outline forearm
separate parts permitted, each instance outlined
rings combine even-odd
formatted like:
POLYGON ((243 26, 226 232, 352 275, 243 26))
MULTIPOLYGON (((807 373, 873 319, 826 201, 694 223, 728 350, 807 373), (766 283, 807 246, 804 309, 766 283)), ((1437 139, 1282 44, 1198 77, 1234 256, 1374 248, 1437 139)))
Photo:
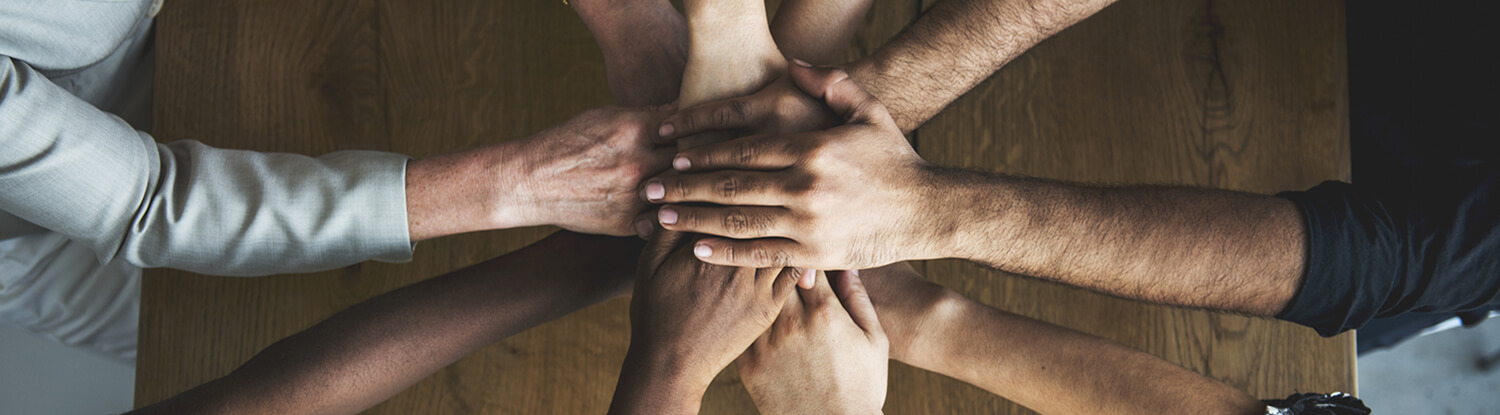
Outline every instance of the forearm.
POLYGON ((929 322, 927 331, 919 334, 915 349, 924 352, 906 355, 906 363, 962 380, 1044 414, 1085 413, 1152 414, 1171 413, 1226 414, 1263 414, 1265 406, 1248 394, 1155 357, 1110 341, 1058 326, 1004 312, 970 300, 950 291, 929 322))
POLYGON ((415 160, 408 163, 406 178, 406 201, 409 233, 412 243, 444 236, 478 231, 540 225, 527 220, 529 213, 524 211, 520 202, 508 203, 495 195, 516 194, 515 187, 521 185, 519 172, 509 170, 498 155, 515 153, 507 150, 512 144, 502 143, 485 148, 415 160))
POLYGON ((205 413, 355 413, 386 399, 454 361, 486 345, 542 323, 625 292, 629 280, 618 275, 633 269, 638 242, 627 239, 585 236, 561 232, 534 245, 499 258, 387 293, 341 312, 310 329, 273 344, 231 374, 146 409, 142 413, 174 413, 188 410, 205 413), (583 257, 595 258, 591 261, 577 261, 583 257))
POLYGON ((1013 59, 1043 40, 1103 9, 1115 0, 948 0, 937 2, 919 19, 890 42, 850 68, 851 76, 886 105, 903 132, 910 132, 1013 59))
POLYGON ((624 363, 609 411, 610 415, 645 414, 699 414, 702 398, 710 380, 702 380, 688 373, 686 362, 681 362, 678 356, 645 349, 633 345, 624 363))
POLYGON ((730 0, 716 1, 690 0, 684 2, 689 28, 690 50, 679 98, 679 107, 684 108, 713 100, 750 94, 771 81, 785 68, 786 62, 778 51, 769 30, 763 1, 730 0))
POLYGON ((843 62, 842 56, 873 2, 872 0, 790 0, 782 2, 770 24, 770 30, 780 50, 788 60, 795 58, 817 65, 835 65, 843 62))
POLYGON ((904 263, 861 272, 879 318, 890 340, 890 358, 967 382, 1042 413, 1264 413, 1264 406, 1243 392, 1122 345, 1065 328, 1000 311, 969 299, 923 278, 904 263))
POLYGON ((1305 265, 1306 230, 1298 208, 1289 201, 1275 197, 1231 191, 1175 186, 1102 187, 935 168, 934 178, 933 211, 945 217, 933 228, 948 230, 935 256, 961 258, 984 263, 1009 272, 1039 277, 1124 297, 1159 303, 1207 308, 1269 316, 1282 310, 1298 290, 1305 265))

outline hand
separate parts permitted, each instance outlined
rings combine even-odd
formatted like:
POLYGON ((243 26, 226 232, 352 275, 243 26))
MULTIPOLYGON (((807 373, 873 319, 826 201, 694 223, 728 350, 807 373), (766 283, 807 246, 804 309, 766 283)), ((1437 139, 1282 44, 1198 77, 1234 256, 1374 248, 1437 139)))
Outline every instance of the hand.
POLYGON ((739 372, 758 409, 764 414, 809 414, 814 413, 867 414, 880 413, 887 391, 888 341, 857 272, 834 272, 838 277, 820 275, 815 289, 799 291, 799 295, 789 298, 776 321, 737 361, 739 372))
POLYGON ((847 123, 827 131, 782 135, 757 135, 679 152, 673 166, 682 174, 665 174, 650 180, 642 186, 642 196, 653 203, 667 203, 656 216, 664 229, 722 236, 700 240, 694 250, 700 259, 713 264, 760 267, 795 266, 822 269, 866 269, 902 260, 930 258, 934 241, 944 230, 925 221, 932 213, 923 206, 940 195, 930 187, 933 170, 908 144, 881 103, 857 86, 843 70, 796 67, 791 74, 798 88, 826 101, 829 108, 847 123), (704 202, 722 205, 709 207, 683 204, 704 202))
POLYGON ((792 133, 831 128, 842 120, 818 100, 799 89, 789 76, 783 76, 751 95, 699 104, 670 115, 662 122, 658 132, 660 137, 658 142, 665 144, 682 137, 711 132, 736 132, 745 135, 792 133))
POLYGON ((654 146, 652 128, 664 113, 655 108, 605 107, 586 111, 559 125, 498 149, 506 154, 495 154, 506 167, 500 174, 499 181, 508 185, 498 189, 496 206, 509 207, 503 216, 510 220, 501 228, 543 225, 553 225, 577 232, 620 236, 635 234, 632 221, 646 206, 635 195, 641 180, 665 170, 673 148, 654 146))
POLYGON ((612 407, 611 413, 639 413, 697 412, 697 405, 712 379, 759 337, 776 318, 803 272, 795 269, 759 269, 722 267, 703 263, 690 254, 681 234, 671 234, 658 239, 643 251, 631 308, 632 334, 630 346, 612 407))

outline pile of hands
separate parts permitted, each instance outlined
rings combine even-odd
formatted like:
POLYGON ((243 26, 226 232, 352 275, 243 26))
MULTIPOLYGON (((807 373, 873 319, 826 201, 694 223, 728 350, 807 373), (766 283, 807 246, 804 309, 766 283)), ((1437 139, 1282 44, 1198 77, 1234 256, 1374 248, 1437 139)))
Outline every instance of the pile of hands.
POLYGON ((932 167, 917 155, 883 105, 837 68, 812 68, 798 60, 788 75, 749 96, 707 103, 684 109, 610 107, 588 111, 527 141, 534 163, 529 170, 548 177, 522 194, 538 205, 537 215, 551 215, 548 223, 579 232, 639 236, 652 240, 640 258, 631 307, 632 339, 611 413, 697 412, 701 396, 718 373, 734 362, 757 405, 764 413, 879 413, 886 393, 889 342, 857 271, 815 271, 867 269, 909 259, 933 258, 935 222, 922 216, 939 195, 928 194, 932 167), (704 132, 736 132, 740 138, 679 151, 673 141, 704 132))
POLYGON ((672 169, 642 180, 634 195, 646 211, 633 218, 636 234, 654 239, 642 255, 632 305, 632 341, 612 412, 655 412, 670 407, 696 413, 698 400, 716 375, 733 361, 758 408, 765 413, 879 413, 886 394, 889 344, 858 271, 922 255, 908 237, 919 233, 917 203, 928 166, 914 151, 881 103, 837 69, 814 69, 799 62, 787 77, 751 96, 704 104, 665 116, 652 143, 660 144, 701 132, 732 131, 744 134, 740 138, 679 151, 672 156, 672 169))

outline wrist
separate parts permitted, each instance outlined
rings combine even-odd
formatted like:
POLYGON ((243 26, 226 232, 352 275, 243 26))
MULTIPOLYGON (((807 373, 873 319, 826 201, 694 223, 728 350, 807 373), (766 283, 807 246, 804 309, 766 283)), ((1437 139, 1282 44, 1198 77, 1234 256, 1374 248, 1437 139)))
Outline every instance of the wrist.
MULTIPOLYGON (((910 322, 904 341, 898 343, 892 335, 890 346, 890 358, 922 369, 942 373, 953 373, 945 365, 952 361, 946 340, 961 333, 955 333, 952 329, 968 307, 972 305, 972 301, 954 291, 936 284, 930 283, 914 292, 913 298, 917 299, 914 313, 916 319, 910 322)), ((963 331, 971 328, 960 327, 963 331)))
POLYGON ((685 3, 685 7, 689 37, 693 44, 693 56, 705 51, 739 54, 776 50, 775 41, 770 32, 763 3, 755 2, 744 4, 734 1, 691 1, 685 3), (736 44, 724 44, 731 41, 736 44))
POLYGON ((995 175, 941 167, 930 167, 926 188, 929 196, 922 199, 928 203, 923 210, 932 221, 927 228, 934 230, 929 236, 925 259, 954 258, 996 265, 990 247, 1012 244, 1015 226, 1012 222, 1027 215, 1025 205, 1007 178, 995 175))
MULTIPOLYGON (((845 66, 845 70, 849 75, 849 79, 853 80, 863 88, 875 95, 877 99, 883 98, 874 91, 873 84, 882 77, 883 69, 885 65, 884 57, 880 53, 875 53, 850 63, 845 66)), ((909 131, 903 131, 903 133, 909 133, 909 131)))
POLYGON ((405 179, 406 203, 409 235, 412 242, 468 232, 514 227, 523 214, 501 196, 511 192, 511 177, 496 159, 494 149, 486 148, 459 153, 449 154, 410 161, 407 166, 405 179))
POLYGON ((544 216, 549 210, 535 205, 538 198, 527 194, 527 190, 539 188, 532 174, 534 169, 526 165, 525 156, 538 152, 517 148, 522 144, 518 141, 509 141, 470 151, 474 154, 468 158, 471 165, 465 171, 468 175, 454 180, 478 182, 469 189, 484 203, 481 209, 489 229, 505 229, 552 224, 551 220, 544 216))
MULTIPOLYGON (((757 19, 763 22, 767 20, 764 3, 759 1, 739 0, 683 0, 683 11, 690 24, 694 21, 713 24, 735 21, 742 22, 752 22, 757 19)), ((760 24, 759 27, 768 27, 768 24, 760 24)), ((729 29, 734 27, 722 27, 719 29, 729 29)))
POLYGON ((920 196, 916 198, 920 206, 913 210, 915 216, 927 219, 916 223, 918 236, 911 239, 920 243, 908 245, 917 251, 906 254, 908 258, 925 260, 961 257, 960 252, 969 236, 969 231, 964 230, 970 217, 968 211, 977 199, 961 175, 961 171, 933 165, 920 166, 918 178, 913 186, 920 196))
POLYGON ((624 361, 610 414, 648 413, 653 414, 697 414, 704 394, 715 373, 704 376, 693 370, 693 365, 685 359, 683 354, 664 352, 664 348, 642 347, 633 343, 624 361))

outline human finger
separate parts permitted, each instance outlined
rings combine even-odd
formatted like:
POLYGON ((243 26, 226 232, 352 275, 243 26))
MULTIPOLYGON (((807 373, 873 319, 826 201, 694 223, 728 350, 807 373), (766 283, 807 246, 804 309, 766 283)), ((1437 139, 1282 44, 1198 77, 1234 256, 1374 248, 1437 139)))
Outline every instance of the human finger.
POLYGON ((811 270, 792 268, 781 268, 776 278, 770 281, 769 289, 774 303, 780 305, 784 308, 786 303, 792 294, 797 291, 795 288, 798 281, 803 274, 811 270))
POLYGON ((723 142, 681 150, 672 161, 672 168, 681 172, 727 169, 756 170, 778 170, 792 166, 802 157, 796 143, 803 137, 800 133, 789 135, 755 135, 738 138, 723 142))
POLYGON ((839 307, 839 301, 835 294, 828 283, 828 277, 826 272, 818 271, 813 271, 811 277, 816 281, 813 288, 802 290, 799 294, 803 296, 805 306, 810 309, 816 310, 823 307, 839 307))
POLYGON ((857 270, 837 272, 837 278, 832 278, 831 283, 833 290, 841 301, 853 321, 867 333, 873 335, 883 335, 883 329, 879 323, 872 301, 860 278, 857 270))
POLYGON ((651 279, 670 255, 678 248, 684 237, 681 233, 671 232, 656 232, 657 238, 649 240, 641 252, 641 259, 638 264, 637 281, 645 281, 651 279))
POLYGON ((637 215, 633 222, 633 227, 638 237, 649 240, 652 235, 661 230, 658 221, 658 209, 653 207, 648 209, 637 215))
POLYGON ((699 104, 667 116, 659 125, 657 133, 659 143, 670 142, 678 138, 705 132, 740 130, 751 129, 758 125, 767 112, 760 109, 765 108, 755 94, 699 104))
POLYGON ((788 236, 794 226, 791 213, 788 209, 780 207, 745 206, 707 207, 680 205, 662 206, 658 212, 658 221, 665 230, 701 233, 739 239, 788 236))
POLYGON ((779 206, 785 201, 786 174, 778 172, 762 172, 731 170, 712 172, 676 175, 648 179, 642 189, 642 195, 647 202, 661 203, 705 202, 723 205, 758 206, 779 206))
POLYGON ((745 240, 739 240, 715 237, 708 237, 697 240, 692 250, 696 257, 705 262, 718 265, 754 267, 763 268, 787 266, 797 262, 802 248, 797 242, 783 238, 765 238, 745 240))
POLYGON ((649 150, 644 157, 642 170, 643 176, 650 176, 668 170, 672 161, 676 155, 677 149, 670 147, 662 147, 649 150))
POLYGON ((895 125, 887 110, 880 101, 853 81, 845 70, 835 67, 821 67, 817 68, 795 65, 791 69, 790 75, 799 88, 810 95, 822 99, 830 109, 848 123, 862 123, 869 124, 884 123, 895 125))

